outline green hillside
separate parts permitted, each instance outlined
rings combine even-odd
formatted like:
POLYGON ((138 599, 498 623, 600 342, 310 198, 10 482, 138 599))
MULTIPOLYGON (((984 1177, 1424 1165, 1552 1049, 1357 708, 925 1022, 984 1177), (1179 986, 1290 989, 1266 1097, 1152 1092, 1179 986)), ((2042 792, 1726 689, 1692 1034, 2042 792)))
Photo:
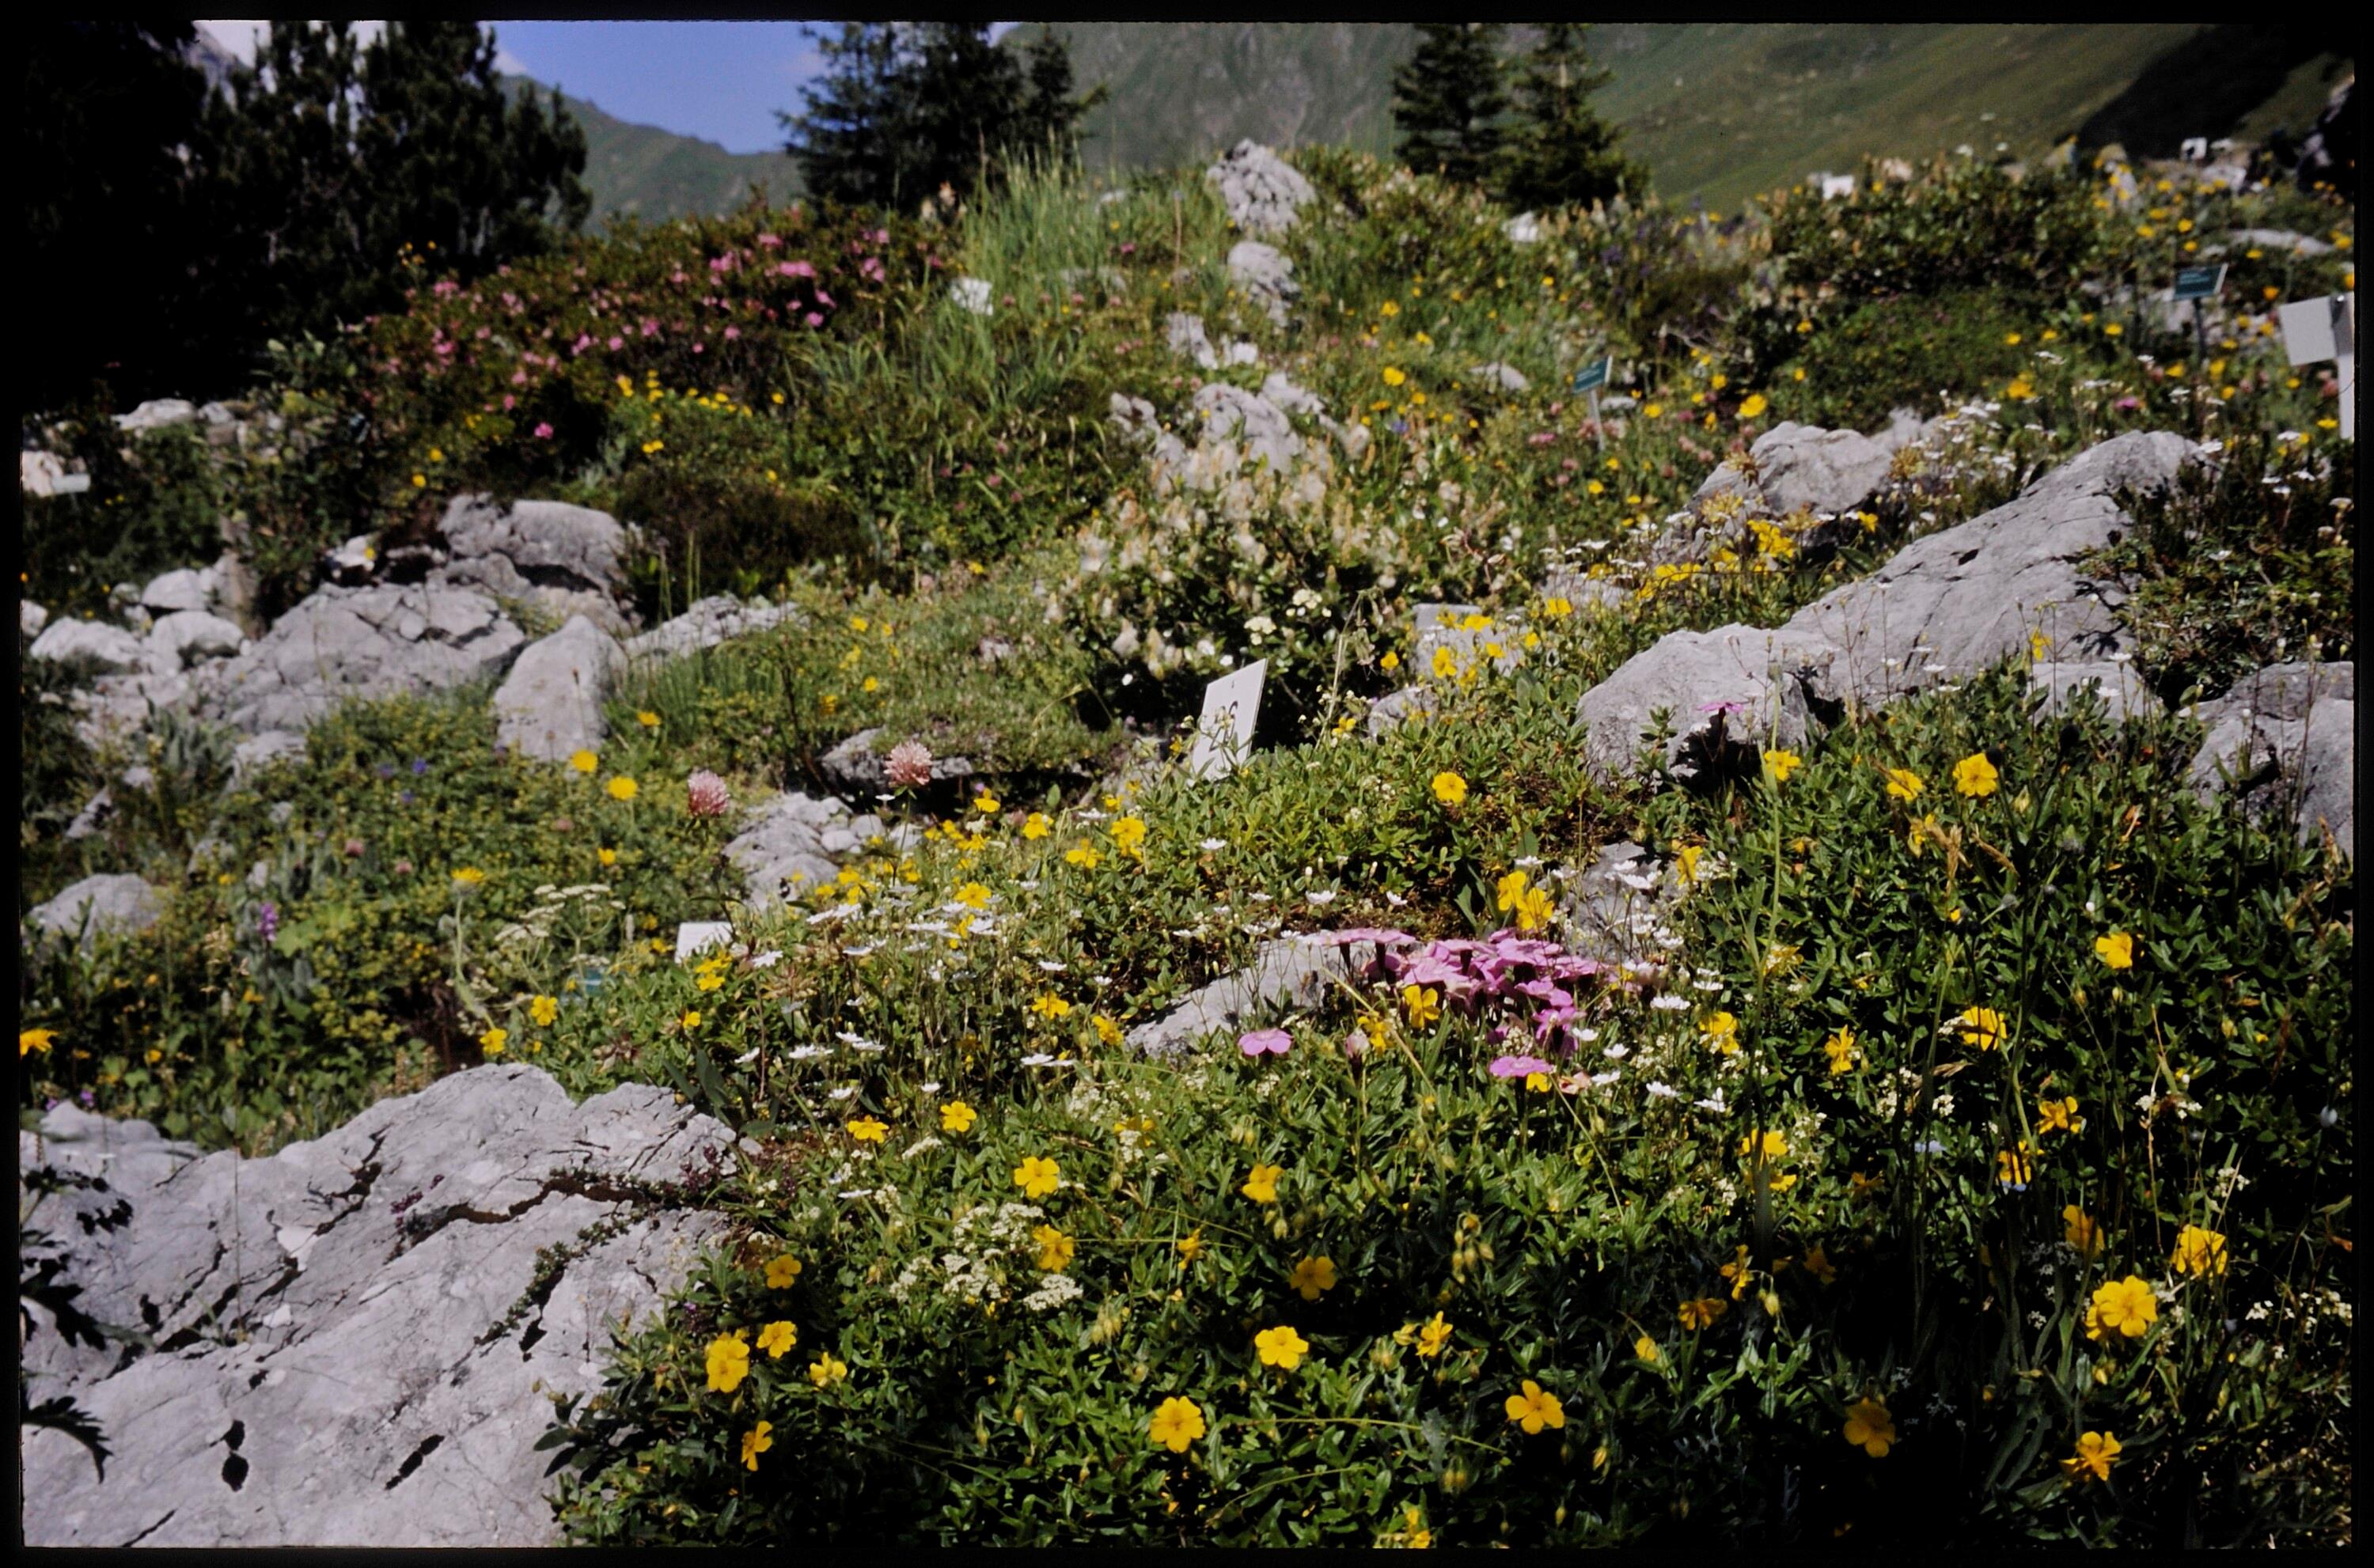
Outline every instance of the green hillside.
MULTIPOLYGON (((788 198, 803 190, 795 160, 782 153, 735 154, 714 143, 617 119, 590 102, 563 94, 568 108, 584 129, 588 150, 586 179, 596 223, 615 216, 632 215, 652 222, 689 215, 723 213, 740 205, 754 186, 763 184, 772 197, 788 198)), ((532 85, 525 77, 506 78, 514 90, 532 85)))
MULTIPOLYGON (((2034 154, 2118 104, 2128 121, 2169 140, 2183 135, 2261 134, 2286 121, 2302 129, 2345 65, 2275 30, 2185 23, 2019 25, 1619 23, 1593 29, 1594 50, 1615 74, 1603 98, 1669 199, 1700 198, 1720 208, 1820 168, 1845 170, 1865 154, 1917 158, 1962 145, 2034 154), (2144 114, 2127 95, 2149 69, 2185 47, 2219 64, 2215 95, 2191 73, 2174 73, 2144 114)), ((1403 24, 1199 24, 1057 23, 1084 84, 1111 83, 1112 99, 1088 123, 1090 167, 1149 167, 1193 158, 1248 136, 1282 145, 1333 141, 1377 150, 1390 145, 1390 72, 1413 51, 1416 35, 1403 24)))

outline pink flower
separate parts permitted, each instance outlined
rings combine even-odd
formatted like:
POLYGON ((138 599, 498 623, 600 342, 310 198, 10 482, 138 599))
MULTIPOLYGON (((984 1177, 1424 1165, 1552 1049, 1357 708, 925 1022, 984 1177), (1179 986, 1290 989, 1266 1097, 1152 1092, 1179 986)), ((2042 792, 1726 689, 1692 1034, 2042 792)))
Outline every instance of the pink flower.
MULTIPOLYGON (((505 393, 501 400, 501 408, 507 412, 514 407, 516 400, 512 394, 505 393)), ((488 411, 491 411, 492 405, 488 405, 488 411)))
POLYGON ((804 324, 811 328, 820 326, 823 322, 824 319, 820 313, 811 311, 806 313, 804 319, 804 324))
POLYGON ((705 818, 723 815, 731 805, 730 790, 724 781, 713 772, 705 769, 693 772, 687 779, 688 810, 691 816, 705 818))
POLYGON ((617 350, 623 347, 625 340, 621 336, 614 334, 607 339, 606 345, 610 350, 617 350))
POLYGON ((779 263, 775 270, 781 275, 786 277, 802 277, 813 279, 818 275, 812 263, 805 260, 795 260, 779 263))
POLYGON ((1504 1079, 1516 1079, 1537 1073, 1548 1074, 1554 1071, 1552 1064, 1538 1057, 1505 1055, 1494 1059, 1487 1069, 1493 1076, 1504 1079))
POLYGON ((887 757, 886 775, 887 781, 893 789, 919 787, 928 783, 932 777, 933 755, 928 747, 919 741, 910 740, 894 746, 887 757))
POLYGON ((737 340, 740 335, 739 326, 730 325, 724 330, 723 338, 728 341, 737 340))
POLYGON ((705 344, 697 342, 693 345, 692 352, 697 355, 701 354, 705 352, 705 344))
POLYGON ((783 242, 780 237, 772 233, 762 233, 757 237, 757 242, 762 249, 780 249, 783 242))
POLYGON ((539 422, 534 432, 535 438, 541 439, 552 439, 555 433, 553 426, 547 422, 539 422))
POLYGON ((835 305, 832 298, 824 288, 818 287, 816 291, 816 298, 818 303, 828 308, 831 308, 835 305))
POLYGON ((1290 1035, 1286 1030, 1274 1028, 1245 1033, 1240 1036, 1239 1046, 1243 1054, 1257 1060, 1264 1053, 1282 1056, 1287 1053, 1292 1043, 1290 1035))

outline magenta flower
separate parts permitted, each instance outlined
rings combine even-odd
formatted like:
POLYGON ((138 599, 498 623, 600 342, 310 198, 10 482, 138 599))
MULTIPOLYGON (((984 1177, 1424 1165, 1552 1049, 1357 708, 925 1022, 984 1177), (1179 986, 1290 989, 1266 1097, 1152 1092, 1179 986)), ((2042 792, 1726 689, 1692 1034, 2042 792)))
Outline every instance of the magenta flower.
POLYGON ((1257 1059, 1265 1053, 1282 1056, 1287 1052, 1292 1043, 1290 1036, 1286 1030, 1275 1028, 1246 1033, 1240 1036, 1239 1043, 1240 1049, 1250 1058, 1257 1059))
POLYGON ((1488 1070, 1493 1076, 1503 1079, 1516 1079, 1537 1073, 1547 1074, 1554 1071, 1551 1063, 1540 1058, 1528 1056, 1505 1055, 1493 1059, 1488 1070))
POLYGON ((554 438, 555 432, 554 427, 549 422, 539 422, 534 432, 535 438, 541 439, 550 439, 554 438))
POLYGON ((703 769, 693 772, 687 779, 688 807, 689 814, 696 817, 714 817, 723 815, 731 804, 730 790, 723 779, 711 770, 703 769))

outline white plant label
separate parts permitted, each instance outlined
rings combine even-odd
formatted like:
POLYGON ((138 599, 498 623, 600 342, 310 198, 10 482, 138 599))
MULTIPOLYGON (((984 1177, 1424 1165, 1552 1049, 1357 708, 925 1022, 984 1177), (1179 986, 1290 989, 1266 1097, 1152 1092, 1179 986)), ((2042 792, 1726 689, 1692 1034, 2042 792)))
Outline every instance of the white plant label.
POLYGON ((1265 659, 1247 665, 1208 685, 1188 767, 1190 777, 1199 779, 1221 778, 1231 772, 1249 753, 1256 724, 1266 668, 1265 659))
POLYGON ((676 960, 681 963, 711 948, 723 945, 731 942, 732 929, 729 922, 705 921, 681 923, 676 937, 676 960))

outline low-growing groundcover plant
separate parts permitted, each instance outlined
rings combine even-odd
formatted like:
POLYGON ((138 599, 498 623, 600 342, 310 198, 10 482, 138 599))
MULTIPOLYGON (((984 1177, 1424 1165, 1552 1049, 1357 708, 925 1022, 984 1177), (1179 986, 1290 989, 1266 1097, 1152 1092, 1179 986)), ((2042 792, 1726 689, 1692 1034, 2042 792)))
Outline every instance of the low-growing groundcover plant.
MULTIPOLYGON (((1499 908, 1476 910, 1480 943, 1359 928, 1377 957, 1317 1006, 1150 1061, 1085 1028, 1017 1073, 1014 1042, 909 1066, 850 1030, 866 1091, 817 1103, 770 1143, 735 1203, 736 1236, 662 1323, 626 1342, 601 1394, 561 1407, 562 1517, 582 1539, 1507 1544, 1762 1539, 1901 1546, 1934 1539, 2182 1544, 2322 1537, 2345 1528, 2347 1345, 2350 871, 2171 787, 2187 752, 2180 720, 2110 727, 2096 706, 2039 722, 2016 669, 1839 731, 1711 798, 1662 797, 1649 817, 1685 888, 1672 950, 1632 970, 1574 954, 1525 866, 1492 864, 1499 908)), ((701 965, 745 1040, 788 1070, 782 1026, 746 988, 788 959, 775 953, 701 965)), ((1022 982, 1061 1006, 1070 976, 1022 982)))

